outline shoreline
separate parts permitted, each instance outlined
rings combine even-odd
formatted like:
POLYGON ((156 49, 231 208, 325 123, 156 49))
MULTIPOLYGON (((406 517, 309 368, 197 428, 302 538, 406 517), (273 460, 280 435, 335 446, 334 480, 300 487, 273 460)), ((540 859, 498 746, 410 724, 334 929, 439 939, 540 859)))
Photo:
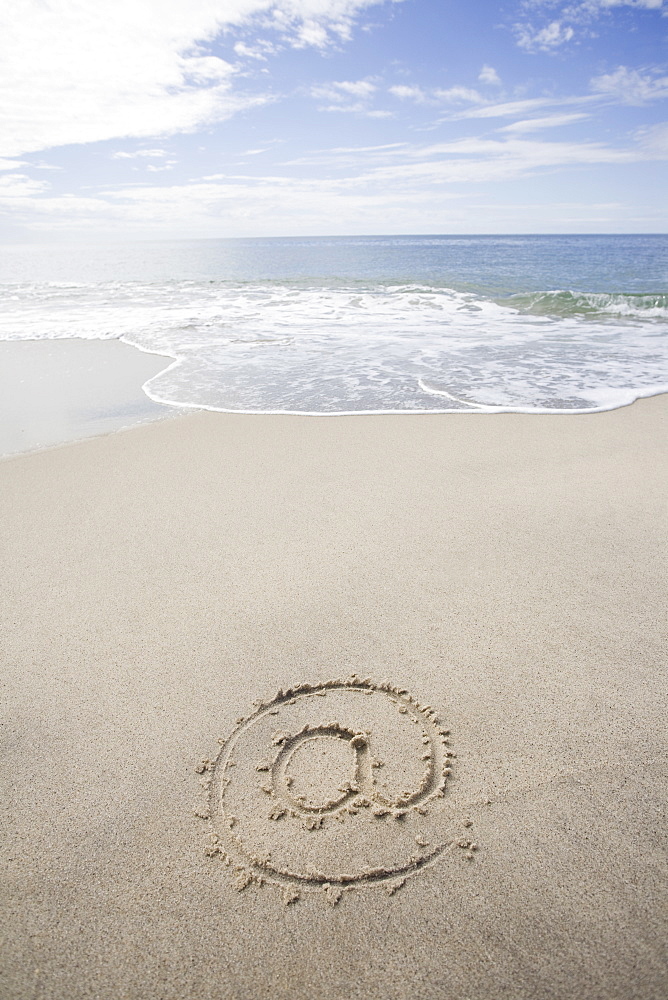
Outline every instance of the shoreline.
MULTIPOLYGON (((145 1000, 287 997, 453 1000, 660 999, 665 989, 666 777, 659 765, 665 717, 665 529, 667 396, 657 396, 624 408, 560 421, 525 414, 423 415, 423 420, 305 421, 298 417, 199 413, 6 459, 0 465, 6 557, 0 591, 4 620, 6 792, 2 806, 9 835, 2 859, 3 965, 8 996, 74 1000, 103 995, 145 1000), (405 689, 448 728, 452 758, 445 793, 426 817, 355 814, 310 830, 286 817, 269 826, 256 765, 267 751, 251 717, 260 698, 271 714, 278 690, 346 678, 353 673, 405 689), (320 853, 334 874, 400 863, 401 837, 428 852, 444 838, 476 842, 475 852, 447 848, 394 892, 364 884, 335 902, 309 883, 293 903, 268 884, 237 887, 220 857, 207 857, 206 764, 236 732, 237 836, 253 839, 281 865, 292 849, 307 867, 320 853)), ((307 746, 294 752, 295 782, 330 801, 340 739, 323 774, 307 746)), ((310 701, 326 720, 361 728, 344 684, 310 701)), ((395 769, 420 783, 410 746, 389 741, 378 781, 391 782, 395 769)))
POLYGON ((178 405, 161 399, 148 388, 152 379, 167 372, 180 362, 177 357, 151 351, 118 337, 105 339, 82 338, 0 341, 0 400, 0 460, 36 452, 143 425, 152 421, 184 416, 196 411, 255 417, 371 417, 526 414, 532 416, 574 417, 609 412, 632 405, 640 400, 668 394, 668 386, 649 390, 629 398, 627 402, 580 409, 571 409, 488 406, 452 396, 448 393, 421 386, 426 393, 451 399, 465 408, 453 409, 318 411, 258 410, 231 410, 187 402, 178 405))

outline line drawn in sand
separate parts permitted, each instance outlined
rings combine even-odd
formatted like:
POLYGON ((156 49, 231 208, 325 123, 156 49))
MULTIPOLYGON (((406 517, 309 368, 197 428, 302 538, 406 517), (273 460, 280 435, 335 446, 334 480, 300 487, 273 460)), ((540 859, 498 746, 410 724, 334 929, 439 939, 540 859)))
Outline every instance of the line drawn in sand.
POLYGON ((320 892, 334 906, 350 889, 377 886, 392 895, 413 875, 450 850, 471 861, 477 848, 470 835, 471 820, 456 817, 444 800, 455 756, 450 746, 450 735, 430 705, 421 705, 407 690, 354 675, 317 684, 304 683, 278 693, 268 702, 256 702, 252 714, 239 719, 229 738, 219 738, 220 750, 215 759, 204 758, 197 767, 208 801, 194 812, 208 824, 210 841, 205 853, 231 869, 239 892, 251 885, 272 884, 282 889, 286 904, 296 902, 303 893, 320 892))

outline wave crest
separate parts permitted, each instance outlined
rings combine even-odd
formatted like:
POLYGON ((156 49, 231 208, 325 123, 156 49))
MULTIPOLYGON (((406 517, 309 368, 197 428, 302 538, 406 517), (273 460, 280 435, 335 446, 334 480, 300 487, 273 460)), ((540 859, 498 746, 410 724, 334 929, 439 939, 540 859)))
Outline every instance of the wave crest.
POLYGON ((660 293, 639 294, 625 293, 600 293, 578 292, 566 290, 556 290, 515 294, 504 300, 503 304, 510 304, 523 314, 562 317, 586 317, 592 319, 602 319, 624 317, 629 319, 646 320, 668 319, 668 294, 660 293))

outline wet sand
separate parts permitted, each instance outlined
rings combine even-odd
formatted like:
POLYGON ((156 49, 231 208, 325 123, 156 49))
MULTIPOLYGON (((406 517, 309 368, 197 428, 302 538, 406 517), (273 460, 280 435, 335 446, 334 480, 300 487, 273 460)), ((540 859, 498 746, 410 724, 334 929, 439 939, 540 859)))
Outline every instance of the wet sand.
POLYGON ((318 419, 200 413, 2 462, 3 751, 2 998, 162 998, 427 998, 455 1000, 660 1000, 668 988, 665 735, 666 460, 667 395, 590 416, 459 415, 318 419))
POLYGON ((173 359, 142 352, 118 340, 86 340, 73 338, 29 341, 0 341, 0 457, 33 451, 136 426, 151 421, 180 415, 184 411, 154 402, 142 391, 141 384, 164 369, 173 359))

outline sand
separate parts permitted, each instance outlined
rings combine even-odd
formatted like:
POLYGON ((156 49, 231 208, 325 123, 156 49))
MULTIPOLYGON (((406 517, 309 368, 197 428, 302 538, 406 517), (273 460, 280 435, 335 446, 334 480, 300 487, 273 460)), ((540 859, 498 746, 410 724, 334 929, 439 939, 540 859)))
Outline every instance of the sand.
POLYGON ((665 739, 666 455, 667 396, 608 413, 584 416, 468 415, 328 418, 196 414, 2 462, 3 750, 2 996, 9 998, 199 998, 436 998, 440 1000, 661 999, 668 992, 665 739))

